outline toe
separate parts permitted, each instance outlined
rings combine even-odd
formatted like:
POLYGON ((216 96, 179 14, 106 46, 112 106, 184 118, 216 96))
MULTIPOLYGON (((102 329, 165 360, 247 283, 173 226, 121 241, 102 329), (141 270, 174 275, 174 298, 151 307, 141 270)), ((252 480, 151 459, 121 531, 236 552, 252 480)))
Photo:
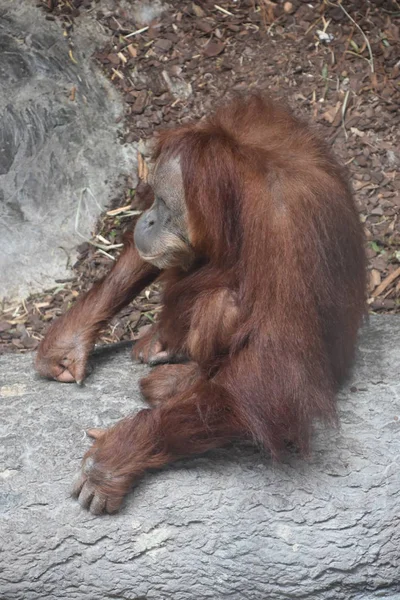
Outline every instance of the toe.
POLYGON ((70 372, 68 369, 65 369, 55 377, 56 380, 60 382, 69 383, 75 382, 75 378, 70 372))
POLYGON ((107 499, 104 495, 97 493, 95 493, 90 505, 90 512, 94 515, 100 515, 104 513, 106 508, 107 500, 107 499))
POLYGON ((78 498, 84 484, 86 480, 86 476, 84 475, 80 472, 76 477, 74 482, 73 485, 72 492, 72 496, 78 498))
POLYGON ((166 351, 160 351, 156 353, 149 357, 148 363, 150 366, 154 366, 168 362, 170 356, 168 352, 166 351))
POLYGON ((87 435, 92 438, 97 440, 102 438, 106 432, 106 430, 101 428, 91 428, 86 431, 87 435))
POLYGON ((120 508, 121 507, 122 499, 113 497, 108 497, 107 499, 106 506, 105 508, 108 514, 112 514, 117 512, 120 508))
POLYGON ((93 486, 86 481, 83 486, 81 491, 79 495, 79 502, 82 507, 82 508, 89 509, 90 505, 95 493, 93 486))

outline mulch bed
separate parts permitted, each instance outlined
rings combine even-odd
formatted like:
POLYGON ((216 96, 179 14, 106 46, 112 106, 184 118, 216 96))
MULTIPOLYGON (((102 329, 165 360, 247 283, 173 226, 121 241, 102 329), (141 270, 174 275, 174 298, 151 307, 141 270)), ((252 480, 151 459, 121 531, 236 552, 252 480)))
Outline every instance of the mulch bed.
MULTIPOLYGON (((400 312, 400 152, 400 3, 396 0, 334 0, 278 0, 196 1, 170 0, 164 13, 148 26, 134 20, 126 2, 116 0, 107 4, 114 7, 106 11, 95 0, 43 0, 40 4, 46 12, 46 18, 59 20, 71 42, 71 53, 65 60, 73 59, 74 24, 82 17, 96 19, 110 36, 107 45, 96 52, 94 57, 106 75, 120 91, 126 104, 125 133, 122 141, 127 143, 150 138, 156 130, 202 116, 215 107, 217 102, 238 91, 261 88, 288 100, 296 110, 317 125, 323 137, 328 139, 342 162, 348 165, 366 233, 369 264, 369 305, 372 312, 400 312)), ((93 240, 79 246, 79 257, 70 280, 55 283, 54 289, 11 305, 4 301, 0 317, 0 352, 32 350, 37 346, 48 323, 67 309, 82 290, 107 271, 118 253, 122 230, 130 220, 135 203, 135 193, 128 181, 123 195, 115 200, 108 214, 101 215, 93 240)), ((159 307, 159 289, 154 285, 116 318, 104 332, 100 342, 113 342, 136 337, 142 328, 155 320, 159 307)))

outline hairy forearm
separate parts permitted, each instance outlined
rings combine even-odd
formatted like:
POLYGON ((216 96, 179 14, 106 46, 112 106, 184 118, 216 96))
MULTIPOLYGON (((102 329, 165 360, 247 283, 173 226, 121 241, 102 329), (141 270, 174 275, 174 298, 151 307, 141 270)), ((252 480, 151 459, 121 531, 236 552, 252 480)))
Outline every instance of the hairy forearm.
POLYGON ((53 323, 47 332, 38 349, 35 363, 37 371, 43 376, 53 378, 65 382, 75 381, 80 382, 85 378, 86 366, 89 354, 103 326, 141 291, 145 287, 151 283, 159 274, 159 270, 141 259, 133 243, 132 232, 126 236, 123 250, 115 265, 104 279, 96 283, 87 293, 80 296, 72 308, 53 323))
POLYGON ((126 238, 124 248, 116 263, 108 274, 102 280, 98 282, 85 294, 79 298, 68 314, 68 318, 73 319, 75 323, 85 328, 100 328, 116 314, 159 275, 160 271, 152 265, 144 261, 139 255, 133 243, 131 233, 130 238, 126 238))

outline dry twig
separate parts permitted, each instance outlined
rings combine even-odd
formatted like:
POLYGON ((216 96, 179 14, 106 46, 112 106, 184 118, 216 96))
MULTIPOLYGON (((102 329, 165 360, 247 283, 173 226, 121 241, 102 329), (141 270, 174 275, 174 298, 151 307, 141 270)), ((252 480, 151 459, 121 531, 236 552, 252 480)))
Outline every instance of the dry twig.
POLYGON ((149 26, 147 26, 142 28, 124 36, 126 40, 127 39, 128 39, 135 36, 140 34, 143 33, 149 29, 149 26))
POLYGON ((230 16, 234 16, 234 14, 225 9, 220 6, 216 4, 214 4, 214 7, 218 10, 226 15, 230 16))
POLYGON ((372 294, 372 297, 376 298, 382 294, 388 286, 400 276, 400 267, 399 267, 395 270, 384 279, 380 285, 376 288, 372 294))
POLYGON ((360 26, 353 18, 343 6, 340 0, 335 3, 329 0, 325 0, 327 4, 335 8, 339 7, 344 13, 347 17, 357 28, 363 37, 367 46, 369 54, 369 59, 367 59, 371 69, 371 73, 375 73, 374 60, 372 50, 369 40, 363 30, 360 26))

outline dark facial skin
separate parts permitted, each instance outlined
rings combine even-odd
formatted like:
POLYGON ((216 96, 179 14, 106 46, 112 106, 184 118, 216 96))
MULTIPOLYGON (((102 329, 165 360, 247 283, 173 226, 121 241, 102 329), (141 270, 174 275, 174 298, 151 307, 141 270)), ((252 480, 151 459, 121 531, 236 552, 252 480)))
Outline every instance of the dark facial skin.
POLYGON ((189 240, 188 221, 182 175, 179 158, 161 160, 156 164, 151 183, 154 191, 155 200, 152 206, 142 214, 136 225, 134 233, 134 240, 138 251, 142 258, 161 269, 180 266, 186 269, 193 263, 194 254, 189 240))

